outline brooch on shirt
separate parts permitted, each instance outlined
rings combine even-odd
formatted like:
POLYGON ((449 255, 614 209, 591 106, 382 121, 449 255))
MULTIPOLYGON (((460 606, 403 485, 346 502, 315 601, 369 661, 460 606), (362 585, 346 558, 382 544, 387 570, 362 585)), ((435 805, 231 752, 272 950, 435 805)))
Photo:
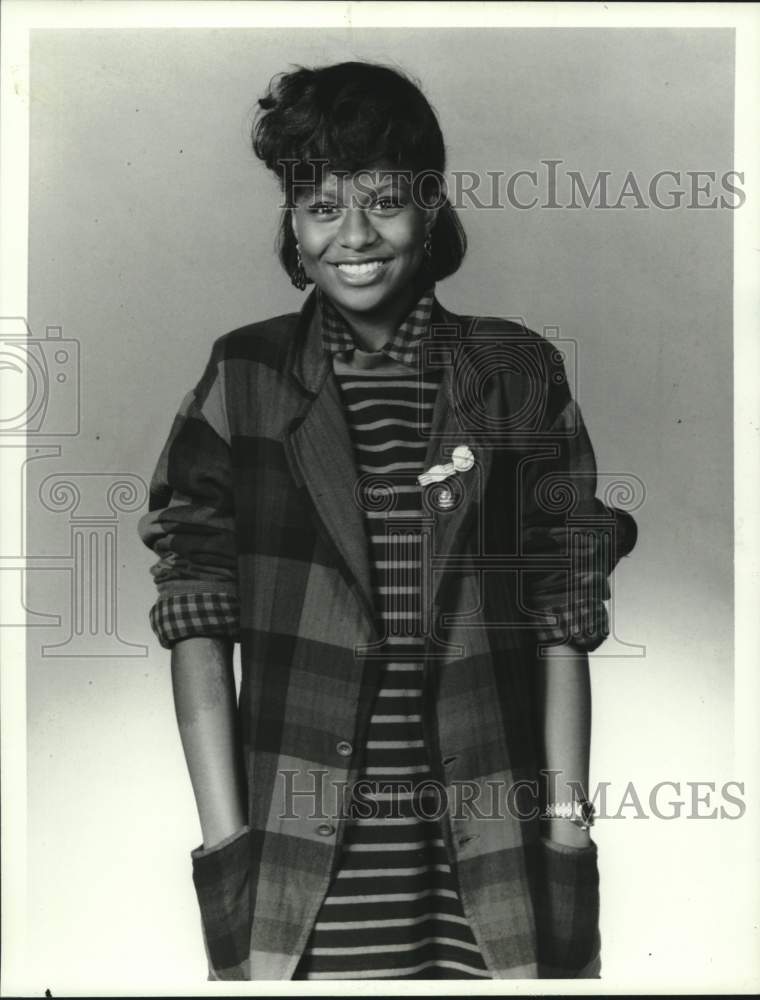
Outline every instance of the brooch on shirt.
POLYGON ((420 485, 425 486, 443 481, 450 476, 467 471, 473 467, 475 461, 473 453, 467 445, 459 445, 453 449, 450 462, 433 466, 426 472, 421 473, 417 478, 420 485))

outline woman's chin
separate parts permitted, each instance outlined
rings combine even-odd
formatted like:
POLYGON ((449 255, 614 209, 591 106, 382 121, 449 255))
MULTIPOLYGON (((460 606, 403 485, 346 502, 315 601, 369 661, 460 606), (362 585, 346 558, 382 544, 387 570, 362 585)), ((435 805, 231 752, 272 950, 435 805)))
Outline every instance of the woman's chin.
POLYGON ((414 282, 414 274, 409 274, 405 280, 399 280, 401 276, 387 271, 376 280, 363 284, 350 283, 335 275, 328 275, 325 279, 318 282, 321 289, 337 306, 359 313, 383 312, 385 308, 397 308, 399 301, 409 296, 414 282))
POLYGON ((379 309, 393 300, 397 293, 395 289, 376 284, 359 286, 337 285, 333 283, 321 285, 322 290, 337 305, 356 312, 370 312, 379 309))

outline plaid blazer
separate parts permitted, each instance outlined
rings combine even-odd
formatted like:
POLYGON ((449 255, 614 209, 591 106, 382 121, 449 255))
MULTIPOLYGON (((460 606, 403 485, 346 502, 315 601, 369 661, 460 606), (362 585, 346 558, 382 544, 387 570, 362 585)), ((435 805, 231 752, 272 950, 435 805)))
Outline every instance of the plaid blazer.
MULTIPOLYGON (((248 784, 248 825, 220 844, 191 852, 211 979, 291 979, 338 860, 344 828, 345 792, 358 777, 362 744, 388 639, 374 613, 364 515, 359 507, 353 450, 329 353, 323 349, 319 310, 313 293, 300 311, 232 331, 215 342, 204 376, 182 404, 156 468, 140 535, 160 558, 152 570, 159 594, 151 618, 163 646, 190 635, 230 634, 240 641, 242 676, 239 707, 248 784)), ((427 486, 420 530, 428 534, 424 727, 434 777, 452 798, 442 822, 444 840, 459 882, 462 905, 493 978, 595 975, 599 967, 597 846, 569 850, 539 837, 537 818, 523 819, 505 804, 514 790, 536 781, 539 763, 534 678, 538 642, 565 640, 591 650, 606 637, 607 578, 618 559, 633 547, 636 531, 632 517, 597 500, 595 458, 556 346, 515 322, 454 315, 435 301, 430 332, 419 353, 420 370, 442 369, 424 467, 448 463, 454 446, 468 444, 476 460, 471 469, 446 479, 447 503, 440 503, 440 485, 427 486)))

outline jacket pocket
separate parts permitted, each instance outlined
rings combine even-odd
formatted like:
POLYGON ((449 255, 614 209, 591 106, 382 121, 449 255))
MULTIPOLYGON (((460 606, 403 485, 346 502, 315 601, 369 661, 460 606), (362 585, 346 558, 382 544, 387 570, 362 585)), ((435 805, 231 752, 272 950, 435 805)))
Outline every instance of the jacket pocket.
POLYGON ((199 904, 204 941, 209 967, 209 979, 230 980, 249 979, 249 963, 251 913, 250 896, 250 827, 245 827, 209 848, 198 847, 191 852, 193 880, 199 904))
POLYGON ((538 945, 539 977, 544 978, 599 978, 600 969, 599 896, 599 879, 597 845, 592 841, 589 846, 581 848, 569 847, 541 837, 534 846, 534 904, 538 945))

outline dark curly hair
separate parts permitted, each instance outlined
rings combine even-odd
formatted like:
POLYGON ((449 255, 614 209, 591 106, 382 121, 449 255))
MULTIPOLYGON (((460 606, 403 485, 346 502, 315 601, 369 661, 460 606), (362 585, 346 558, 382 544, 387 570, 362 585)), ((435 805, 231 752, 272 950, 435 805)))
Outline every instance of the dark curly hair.
POLYGON ((299 185, 312 185, 327 171, 353 173, 385 162, 395 169, 411 172, 423 197, 440 209, 431 234, 432 254, 427 266, 434 281, 452 275, 461 265, 467 246, 466 234, 445 194, 444 172, 446 161, 444 141, 435 112, 417 85, 399 71, 376 63, 353 61, 312 69, 301 67, 274 77, 259 104, 252 131, 253 151, 277 177, 287 205, 282 218, 276 246, 282 266, 292 278, 296 267, 296 242, 289 218, 299 185))

